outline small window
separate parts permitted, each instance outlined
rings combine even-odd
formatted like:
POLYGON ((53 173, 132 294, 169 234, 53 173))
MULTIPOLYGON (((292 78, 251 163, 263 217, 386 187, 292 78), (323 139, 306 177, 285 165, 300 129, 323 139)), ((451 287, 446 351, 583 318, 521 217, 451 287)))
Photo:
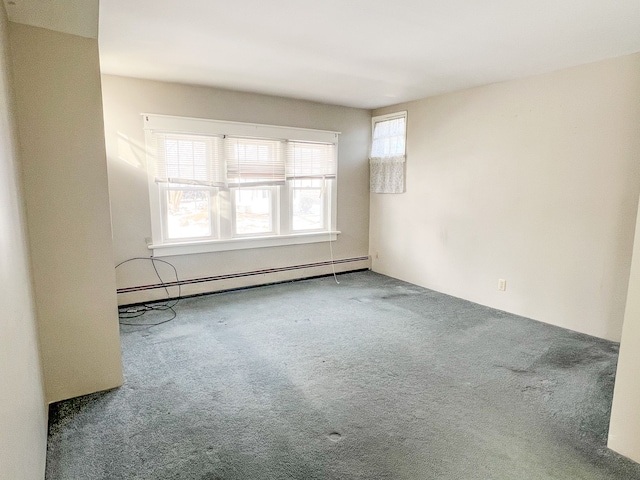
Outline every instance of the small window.
POLYGON ((370 192, 375 193, 403 193, 405 189, 405 180, 404 176, 405 168, 406 135, 407 111, 372 118, 372 141, 370 159, 370 192))

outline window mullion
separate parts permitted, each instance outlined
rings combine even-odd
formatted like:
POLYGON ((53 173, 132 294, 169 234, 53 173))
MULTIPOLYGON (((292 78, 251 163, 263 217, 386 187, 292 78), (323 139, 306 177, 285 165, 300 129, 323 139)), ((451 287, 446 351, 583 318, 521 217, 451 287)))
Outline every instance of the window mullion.
POLYGON ((293 180, 287 180, 284 186, 281 187, 280 198, 280 233, 284 235, 291 233, 292 208, 293 194, 293 180))
POLYGON ((218 206, 219 210, 220 239, 231 239, 233 236, 233 223, 232 216, 233 212, 232 205, 232 196, 233 192, 229 189, 220 189, 218 196, 219 196, 218 206))

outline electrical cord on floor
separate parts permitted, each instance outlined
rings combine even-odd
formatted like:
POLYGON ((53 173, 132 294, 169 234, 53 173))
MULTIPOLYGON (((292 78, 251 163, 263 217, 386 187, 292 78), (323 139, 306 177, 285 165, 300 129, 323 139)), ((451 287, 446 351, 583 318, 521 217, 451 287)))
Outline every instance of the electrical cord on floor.
POLYGON ((336 284, 340 286, 340 283, 337 278, 335 267, 334 254, 333 255, 331 232, 329 232, 329 246, 333 276, 336 284))
POLYGON ((177 314, 174 308, 180 301, 181 293, 181 288, 176 267, 170 262, 153 257, 134 257, 123 261, 116 265, 116 269, 122 265, 134 261, 150 261, 157 277, 166 293, 168 298, 170 298, 169 287, 164 281, 161 276, 155 263, 158 262, 168 265, 173 269, 178 289, 178 296, 174 301, 169 300, 165 302, 150 302, 135 306, 125 307, 120 307, 118 311, 119 315, 120 325, 153 327, 167 323, 175 319, 177 314), (124 322, 121 320, 127 320, 141 317, 151 311, 170 311, 172 315, 171 318, 158 322, 151 323, 147 322, 124 322))

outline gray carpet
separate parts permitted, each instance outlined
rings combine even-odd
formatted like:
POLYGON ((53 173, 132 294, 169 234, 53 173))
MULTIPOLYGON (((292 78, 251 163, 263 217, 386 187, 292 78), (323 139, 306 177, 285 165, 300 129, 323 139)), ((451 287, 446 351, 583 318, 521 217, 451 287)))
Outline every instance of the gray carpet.
MULTIPOLYGON (((367 271, 339 276, 340 286, 330 277, 187 299, 178 304, 176 320, 154 328, 121 327, 126 383, 122 388, 51 405, 46 479, 177 479, 220 480, 319 479, 640 479, 640 466, 605 448, 618 345, 480 306, 367 271)), ((142 319, 162 319, 162 312, 142 319)))

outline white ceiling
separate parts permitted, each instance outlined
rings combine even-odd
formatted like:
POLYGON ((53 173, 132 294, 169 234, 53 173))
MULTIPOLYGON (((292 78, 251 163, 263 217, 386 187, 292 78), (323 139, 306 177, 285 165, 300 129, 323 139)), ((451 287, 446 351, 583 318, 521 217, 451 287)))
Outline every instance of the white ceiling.
MULTIPOLYGON (((299 0, 101 0, 100 5, 100 29, 99 38, 102 70, 106 73, 195 84, 314 100, 328 103, 367 108, 373 108, 484 84, 522 77, 640 51, 640 0, 325 0, 321 1, 299 0)), ((29 3, 40 17, 53 15, 45 9, 55 5, 68 12, 51 17, 73 19, 81 8, 98 0, 4 0, 12 20, 11 10, 29 3)))

